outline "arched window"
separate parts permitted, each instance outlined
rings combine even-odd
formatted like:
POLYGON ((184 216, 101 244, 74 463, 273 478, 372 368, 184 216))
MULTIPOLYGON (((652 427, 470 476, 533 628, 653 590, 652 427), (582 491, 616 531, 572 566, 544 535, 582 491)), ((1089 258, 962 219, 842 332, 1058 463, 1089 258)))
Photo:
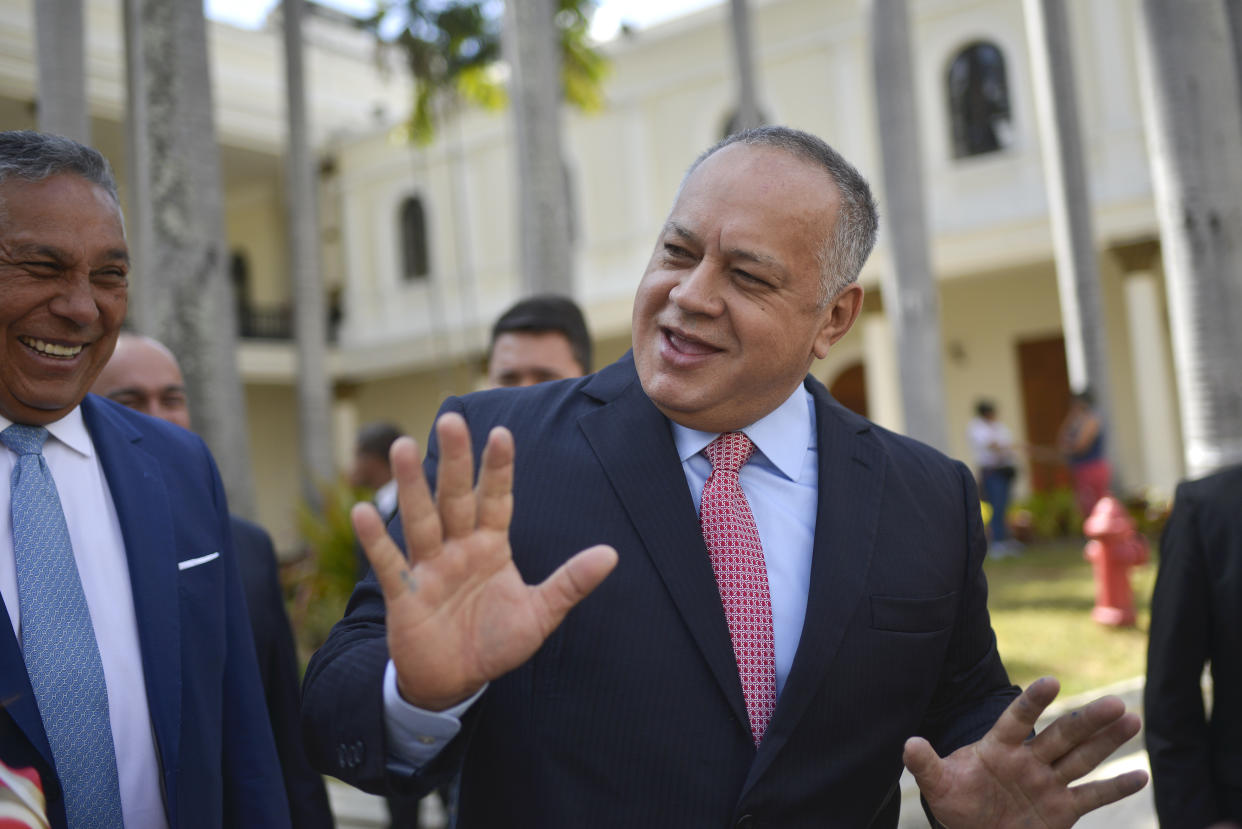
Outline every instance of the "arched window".
POLYGON ((998 47, 990 42, 980 41, 965 46, 951 62, 946 78, 954 158, 960 158, 998 151, 1010 145, 1012 139, 1010 102, 1004 56, 998 47))
POLYGON ((415 196, 409 196, 402 202, 399 217, 402 252, 402 275, 405 280, 412 281, 426 278, 429 273, 429 262, 427 232, 425 212, 421 199, 415 196))

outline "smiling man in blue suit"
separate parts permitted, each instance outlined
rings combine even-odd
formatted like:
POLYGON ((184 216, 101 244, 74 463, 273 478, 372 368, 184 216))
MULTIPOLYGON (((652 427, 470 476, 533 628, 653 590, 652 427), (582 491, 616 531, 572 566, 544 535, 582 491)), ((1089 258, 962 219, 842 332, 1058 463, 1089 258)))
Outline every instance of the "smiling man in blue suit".
POLYGON ((401 511, 386 535, 372 507, 356 507, 353 521, 376 572, 358 586, 347 613, 311 663, 304 684, 304 718, 310 749, 324 770, 374 790, 424 787, 461 768, 459 827, 719 829, 895 827, 903 762, 914 774, 934 816, 951 828, 1068 827, 1079 815, 1141 788, 1142 772, 1069 787, 1140 727, 1117 698, 1104 698, 1030 737, 1034 722, 1058 691, 1054 679, 1040 680, 1019 695, 1000 663, 986 608, 980 509, 970 473, 962 464, 844 410, 807 372, 853 326, 863 299, 857 276, 876 238, 876 211, 866 181, 822 140, 795 130, 771 126, 731 137, 701 156, 684 179, 636 294, 632 353, 590 377, 480 393, 446 401, 422 470, 409 438, 392 449, 401 511))
POLYGON ((0 595, 5 613, 0 628, 0 756, 9 766, 34 768, 41 775, 52 827, 189 827, 288 826, 289 820, 238 576, 224 493, 214 463, 200 438, 86 392, 113 350, 126 310, 129 261, 115 184, 107 163, 97 152, 66 139, 29 132, 0 132, 0 517, 0 595))

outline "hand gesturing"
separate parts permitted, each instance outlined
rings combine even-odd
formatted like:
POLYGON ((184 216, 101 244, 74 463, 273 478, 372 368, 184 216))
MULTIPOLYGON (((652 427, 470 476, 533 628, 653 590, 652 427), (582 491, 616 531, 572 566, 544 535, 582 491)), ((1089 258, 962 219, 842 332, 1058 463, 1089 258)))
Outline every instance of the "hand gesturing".
POLYGON ((907 740, 903 758, 937 819, 949 829, 1005 829, 1009 827, 1070 827, 1085 813, 1139 791, 1148 780, 1145 771, 1131 771, 1112 778, 1069 787, 1071 782, 1087 774, 1140 729, 1139 716, 1125 712, 1124 702, 1115 697, 1102 697, 1079 709, 1063 715, 1034 737, 1029 737, 1037 719, 1059 691, 1059 684, 1051 676, 1035 681, 1010 705, 990 731, 979 742, 963 747, 942 760, 922 737, 907 740))
POLYGON ((475 486, 469 430, 462 416, 448 412, 435 423, 440 455, 434 500, 420 466, 417 445, 411 438, 400 438, 392 447, 391 454, 408 562, 386 532, 372 504, 356 504, 352 513, 353 525, 381 584, 386 608, 388 651, 396 667, 400 694, 411 704, 429 710, 443 710, 471 696, 486 683, 526 662, 569 611, 601 582, 615 566, 618 554, 608 546, 591 547, 574 555, 540 585, 526 585, 513 562, 508 537, 512 508, 514 449, 512 434, 500 427, 489 434, 475 486))

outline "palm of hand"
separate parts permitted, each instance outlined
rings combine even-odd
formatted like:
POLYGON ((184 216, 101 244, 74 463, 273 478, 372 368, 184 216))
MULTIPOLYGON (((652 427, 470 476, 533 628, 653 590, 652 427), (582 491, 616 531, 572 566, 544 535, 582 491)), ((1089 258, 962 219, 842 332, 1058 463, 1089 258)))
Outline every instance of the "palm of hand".
POLYGON ((937 820, 950 829, 1015 829, 1028 826, 1056 829, 1072 826, 1083 814, 1136 792, 1146 784, 1146 772, 1136 771, 1071 787, 1071 783, 1086 775, 1139 730, 1138 716, 1126 713, 1124 705, 1117 697, 1104 697, 1060 717, 1036 736, 1030 736, 1037 720, 1060 689, 1055 679, 1045 678, 1032 683, 1007 709, 982 740, 957 750, 944 759, 938 757, 926 739, 912 738, 907 742, 903 758, 937 820))
POLYGON ((943 775, 932 791, 922 790, 929 806, 940 822, 951 829, 959 827, 1049 827, 1049 829, 1072 826, 1078 816, 1074 811, 1068 785, 1052 767, 1039 761, 1027 745, 1013 746, 1003 745, 989 735, 979 742, 959 749, 944 759, 943 775))
POLYGON ((399 439, 391 451, 408 561, 384 530, 375 509, 369 505, 356 505, 353 514, 355 528, 383 590, 389 652, 397 672, 398 689, 406 700, 426 710, 443 710, 472 696, 480 687, 527 661, 572 607, 598 585, 617 562, 616 552, 606 546, 593 547, 574 555, 540 585, 527 585, 513 562, 507 535, 512 512, 513 444, 507 430, 494 429, 484 451, 477 485, 473 484, 473 460, 468 429, 460 415, 446 414, 436 424, 441 451, 436 494, 433 500, 412 439, 399 439))

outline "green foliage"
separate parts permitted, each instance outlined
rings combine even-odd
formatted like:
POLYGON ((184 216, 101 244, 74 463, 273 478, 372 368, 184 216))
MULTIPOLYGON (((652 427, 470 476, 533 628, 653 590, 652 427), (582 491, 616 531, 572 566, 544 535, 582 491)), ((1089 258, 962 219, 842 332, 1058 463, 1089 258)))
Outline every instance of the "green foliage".
MULTIPOLYGON (((361 23, 376 36, 382 46, 393 46, 401 50, 415 83, 414 106, 407 128, 409 136, 417 143, 427 144, 434 138, 442 102, 463 101, 492 111, 506 106, 508 98, 497 66, 502 59, 501 44, 502 3, 497 0, 391 0, 379 5, 375 14, 361 23)), ((602 83, 608 62, 589 42, 588 28, 597 0, 558 0, 553 22, 563 54, 562 69, 565 100, 585 111, 597 111, 603 107, 602 83)))
POLYGON ((300 645, 308 653, 322 645, 333 624, 340 619, 357 579, 355 536, 349 514, 354 504, 367 499, 371 493, 356 489, 341 478, 320 488, 321 507, 316 508, 305 502, 300 503, 297 510, 297 521, 300 535, 306 547, 306 555, 286 570, 286 588, 290 595, 290 617, 300 645))
POLYGON ((1080 535, 1084 518, 1079 511, 1072 490, 1066 487, 1034 493, 1012 506, 1008 514, 1010 523, 1014 526, 1016 534, 1025 541, 1061 539, 1080 535))

